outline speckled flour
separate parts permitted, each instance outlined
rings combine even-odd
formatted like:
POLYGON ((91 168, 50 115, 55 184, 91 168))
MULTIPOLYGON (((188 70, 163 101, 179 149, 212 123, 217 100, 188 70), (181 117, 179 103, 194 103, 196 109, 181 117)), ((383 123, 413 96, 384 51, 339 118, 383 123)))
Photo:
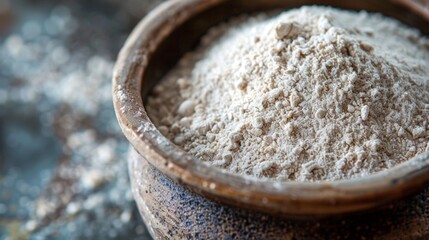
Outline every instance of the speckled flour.
POLYGON ((364 12, 357 13, 324 7, 303 7, 272 18, 262 15, 256 17, 236 19, 213 29, 204 37, 198 50, 186 55, 174 70, 156 87, 148 101, 147 110, 153 121, 164 135, 205 163, 237 174, 282 180, 309 181, 348 179, 366 175, 390 168, 427 150, 429 138, 429 41, 417 32, 389 18, 364 12))

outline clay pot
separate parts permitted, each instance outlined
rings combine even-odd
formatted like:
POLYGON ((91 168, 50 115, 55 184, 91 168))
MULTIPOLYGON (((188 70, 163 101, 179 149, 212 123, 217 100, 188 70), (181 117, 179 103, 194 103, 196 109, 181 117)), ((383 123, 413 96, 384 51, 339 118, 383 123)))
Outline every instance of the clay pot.
POLYGON ((408 8, 417 14, 418 14, 425 18, 429 21, 429 0, 393 0, 393 2, 398 2, 396 3, 401 4, 404 6, 408 8))
MULTIPOLYGON (((314 183, 281 182, 270 180, 260 180, 233 175, 204 165, 175 145, 162 135, 150 120, 144 108, 145 96, 167 71, 172 68, 182 55, 197 45, 200 38, 209 28, 229 18, 240 14, 277 9, 286 9, 306 4, 318 4, 329 5, 347 9, 363 9, 382 13, 396 18, 429 34, 428 23, 421 17, 387 0, 373 1, 369 0, 351 1, 330 0, 326 1, 266 0, 262 1, 256 0, 186 0, 181 1, 168 1, 161 5, 140 22, 127 41, 119 56, 113 77, 113 99, 118 120, 126 137, 137 152, 152 165, 170 178, 200 195, 223 204, 233 205, 243 209, 250 209, 287 217, 317 217, 361 211, 378 207, 391 201, 414 193, 429 184, 429 153, 423 154, 386 171, 381 172, 371 176, 350 180, 314 183)), ((140 188, 139 184, 134 184, 134 188, 140 188)))

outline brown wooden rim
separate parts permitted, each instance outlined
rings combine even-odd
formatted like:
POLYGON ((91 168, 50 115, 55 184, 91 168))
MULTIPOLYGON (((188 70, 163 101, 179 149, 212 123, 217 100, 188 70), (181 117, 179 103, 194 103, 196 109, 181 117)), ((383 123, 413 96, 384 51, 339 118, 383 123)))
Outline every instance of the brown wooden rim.
POLYGON ((159 6, 140 22, 128 39, 120 53, 115 67, 113 79, 113 100, 117 118, 125 135, 137 152, 163 173, 198 193, 216 200, 245 208, 250 208, 271 213, 278 213, 284 215, 328 215, 362 210, 375 207, 421 189, 429 183, 429 153, 425 153, 386 171, 358 179, 313 183, 281 182, 270 180, 261 180, 253 178, 239 176, 206 166, 173 144, 160 133, 152 123, 146 113, 141 95, 141 85, 142 77, 154 51, 160 42, 177 26, 196 14, 226 0, 184 0, 182 1, 167 1, 159 6))

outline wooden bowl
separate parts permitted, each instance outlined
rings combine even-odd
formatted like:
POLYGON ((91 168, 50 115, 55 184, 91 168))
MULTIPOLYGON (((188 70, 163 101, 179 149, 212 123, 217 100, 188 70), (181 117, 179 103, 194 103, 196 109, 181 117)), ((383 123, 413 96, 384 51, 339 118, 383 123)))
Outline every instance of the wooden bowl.
POLYGON ((240 207, 288 217, 325 216, 360 211, 377 207, 391 201, 419 191, 429 183, 429 153, 423 154, 388 170, 363 178, 339 181, 312 183, 282 182, 270 180, 261 180, 238 176, 205 165, 175 145, 160 133, 148 117, 144 107, 144 99, 153 86, 170 70, 183 54, 195 47, 204 33, 211 27, 233 16, 245 13, 297 7, 304 4, 315 4, 328 5, 348 9, 362 9, 382 13, 396 18, 409 25, 419 28, 427 34, 429 30, 428 23, 421 17, 387 0, 373 1, 369 0, 351 1, 329 0, 325 1, 267 0, 262 1, 256 0, 184 0, 182 1, 168 1, 161 5, 140 22, 127 41, 118 58, 113 77, 113 101, 118 120, 125 135, 137 152, 163 173, 195 192, 215 201, 240 207))

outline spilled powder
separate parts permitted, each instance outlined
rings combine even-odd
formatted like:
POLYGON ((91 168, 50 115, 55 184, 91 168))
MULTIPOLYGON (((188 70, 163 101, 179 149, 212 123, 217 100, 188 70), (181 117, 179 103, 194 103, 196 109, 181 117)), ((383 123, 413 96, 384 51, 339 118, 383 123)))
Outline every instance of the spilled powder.
POLYGON ((236 19, 210 30, 203 40, 197 51, 187 54, 154 90, 148 100, 147 111, 161 132, 175 143, 207 164, 236 174, 281 180, 312 181, 347 179, 368 175, 394 166, 428 150, 429 130, 429 41, 417 32, 396 21, 380 15, 363 12, 352 12, 324 7, 302 7, 271 18, 265 15, 236 19))

